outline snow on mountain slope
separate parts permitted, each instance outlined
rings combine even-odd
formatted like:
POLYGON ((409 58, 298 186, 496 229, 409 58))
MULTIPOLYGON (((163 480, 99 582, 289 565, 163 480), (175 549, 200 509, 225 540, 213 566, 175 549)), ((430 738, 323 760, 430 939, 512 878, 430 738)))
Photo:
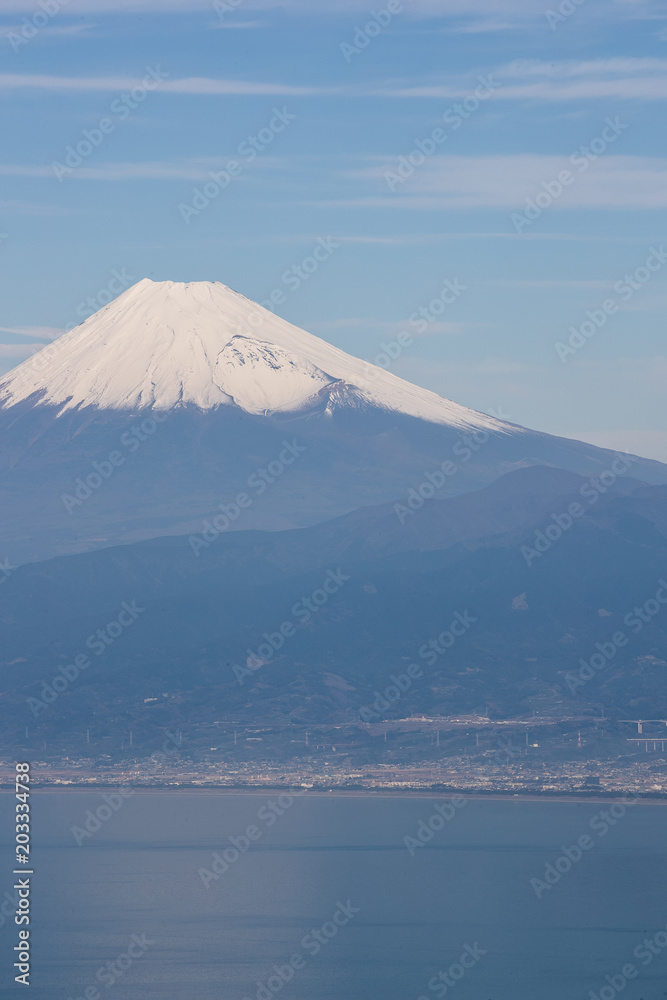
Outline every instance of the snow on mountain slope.
POLYGON ((131 411, 146 407, 161 410, 190 405, 205 410, 221 406, 236 406, 254 415, 307 410, 317 401, 328 400, 330 406, 365 405, 412 416, 434 423, 464 429, 480 429, 517 434, 521 429, 451 402, 352 356, 285 321, 219 282, 154 282, 145 278, 51 346, 52 358, 45 367, 30 358, 0 381, 0 409, 6 409, 32 396, 36 405, 56 405, 61 413, 86 405, 108 410, 131 411))
POLYGON ((224 385, 236 404, 248 412, 258 412, 286 410, 291 411, 299 409, 318 392, 334 384, 335 380, 308 361, 272 344, 264 343, 236 335, 223 349, 218 357, 212 374, 218 385, 224 385))

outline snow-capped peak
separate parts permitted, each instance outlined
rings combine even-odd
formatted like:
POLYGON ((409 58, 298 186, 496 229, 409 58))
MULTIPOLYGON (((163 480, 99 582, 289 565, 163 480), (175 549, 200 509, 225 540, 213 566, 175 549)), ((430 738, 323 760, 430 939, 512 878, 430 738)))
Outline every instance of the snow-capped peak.
POLYGON ((234 405, 251 414, 298 412, 335 396, 338 405, 369 406, 399 412, 440 424, 505 431, 507 424, 451 402, 352 356, 277 317, 273 313, 219 282, 154 282, 145 278, 46 349, 49 363, 41 364, 39 353, 12 371, 0 383, 0 410, 34 396, 35 405, 56 405, 62 411, 87 405, 110 410, 167 409, 188 405, 204 409, 234 405))

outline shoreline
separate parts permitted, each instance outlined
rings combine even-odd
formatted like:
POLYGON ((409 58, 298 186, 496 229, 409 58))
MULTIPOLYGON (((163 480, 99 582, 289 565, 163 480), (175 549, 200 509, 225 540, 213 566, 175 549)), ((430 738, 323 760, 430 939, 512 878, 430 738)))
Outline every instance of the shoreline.
MULTIPOLYGON (((450 797, 456 794, 470 800, 489 801, 503 801, 515 799, 536 802, 566 802, 595 803, 601 801, 619 801, 630 796, 645 804, 667 805, 667 795, 660 793, 637 793, 626 791, 603 791, 595 793, 588 789, 579 794, 575 792, 538 793, 529 791, 507 791, 497 790, 484 792, 453 788, 423 789, 387 788, 367 789, 309 788, 303 789, 299 786, 241 786, 237 787, 182 785, 134 785, 130 783, 110 784, 105 782, 98 784, 34 784, 31 789, 34 793, 56 794, 60 793, 93 794, 116 791, 120 788, 131 788, 134 793, 160 794, 179 793, 259 796, 292 794, 296 790, 302 795, 325 797, 356 798, 378 797, 417 798, 450 797)), ((0 793, 13 793, 14 785, 0 783, 0 793)))

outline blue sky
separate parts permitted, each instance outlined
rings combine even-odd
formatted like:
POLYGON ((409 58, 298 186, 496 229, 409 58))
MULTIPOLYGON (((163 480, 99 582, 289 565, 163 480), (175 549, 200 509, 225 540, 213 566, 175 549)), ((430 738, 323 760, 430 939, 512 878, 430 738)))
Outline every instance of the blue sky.
POLYGON ((258 301, 281 289, 280 315, 354 354, 373 361, 407 329, 414 337, 390 363, 393 372, 476 409, 498 411, 518 423, 667 460, 665 336, 667 161, 663 140, 667 92, 667 4, 637 0, 568 0, 544 5, 523 0, 378 0, 239 0, 132 0, 3 0, 0 22, 0 111, 5 139, 0 157, 2 288, 0 307, 0 373, 20 363, 34 344, 45 342, 122 287, 118 279, 220 280, 258 301), (322 239, 339 244, 300 285, 291 277, 322 239), (431 308, 446 280, 458 281, 465 291, 436 315, 431 308), (192 199, 207 184, 211 198, 192 199))

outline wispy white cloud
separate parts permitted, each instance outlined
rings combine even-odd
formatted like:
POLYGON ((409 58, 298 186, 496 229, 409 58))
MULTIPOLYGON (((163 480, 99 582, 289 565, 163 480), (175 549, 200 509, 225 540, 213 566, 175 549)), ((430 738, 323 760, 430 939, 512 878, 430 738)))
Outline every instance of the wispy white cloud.
POLYGON ((514 397, 543 380, 545 371, 541 366, 520 361, 510 357, 484 356, 471 361, 457 361, 451 358, 442 359, 405 354, 397 360, 394 370, 400 377, 458 401, 467 396, 466 405, 476 405, 470 402, 470 393, 476 394, 482 385, 496 384, 499 395, 496 400, 511 414, 512 410, 510 403, 514 397))
MULTIPOLYGON (((594 60, 564 60, 560 61, 518 60, 492 69, 491 73, 501 84, 493 100, 523 100, 553 102, 570 102, 584 99, 659 100, 667 98, 667 60, 652 58, 630 58, 625 57, 594 60)), ((447 77, 419 81, 405 81, 379 85, 372 92, 377 96, 404 98, 428 98, 446 100, 454 100, 470 94, 470 80, 447 77)))
POLYGON ((483 20, 469 21, 452 25, 443 29, 444 33, 449 34, 481 34, 501 32, 509 30, 516 30, 516 22, 487 19, 483 20))
POLYGON ((510 288, 534 288, 547 289, 578 288, 587 290, 608 288, 613 283, 608 280, 546 279, 542 280, 522 279, 488 279, 478 282, 479 284, 510 288))
MULTIPOLYGON (((55 339, 65 332, 63 329, 51 327, 30 326, 22 327, 6 327, 2 326, 0 329, 0 340, 6 344, 15 343, 17 338, 35 340, 50 341, 55 339)), ((38 346, 45 346, 42 343, 38 346)))
POLYGON ((428 324, 427 329, 421 332, 411 329, 405 320, 403 323, 395 326, 397 330, 408 328, 410 329, 415 339, 428 338, 435 336, 458 336, 463 334, 473 325, 469 323, 455 322, 437 321, 428 324))
MULTIPOLYGON (((189 77, 172 80, 168 79, 160 82, 160 93, 171 93, 210 96, 316 96, 341 93, 342 87, 297 86, 281 83, 218 79, 199 77, 189 77)), ((113 76, 99 77, 78 77, 38 74, 0 73, 0 90, 30 90, 99 92, 104 91, 117 92, 131 89, 141 84, 141 78, 113 76)))
MULTIPOLYGON (((332 234, 334 239, 344 244, 396 247, 431 245, 445 242, 499 240, 504 241, 526 241, 590 243, 616 243, 645 246, 653 242, 661 242, 664 237, 660 234, 651 237, 604 233, 600 235, 571 232, 526 232, 478 231, 471 230, 434 233, 421 232, 384 235, 380 234, 343 234, 337 231, 332 234)), ((264 247, 268 244, 298 244, 309 245, 318 240, 320 233, 282 233, 240 237, 229 237, 226 241, 229 245, 260 246, 264 247)), ((143 249, 169 249, 170 245, 141 243, 133 244, 143 249)), ((216 245, 225 241, 225 237, 217 236, 216 245)), ((292 161, 288 159, 284 162, 288 170, 292 161)))
MULTIPOLYGON (((395 170, 396 164, 392 159, 374 158, 369 165, 345 172, 342 177, 352 183, 350 197, 301 202, 320 207, 336 206, 361 208, 454 209, 496 208, 510 212, 523 209, 525 201, 543 190, 542 183, 556 178, 562 170, 571 167, 568 157, 527 154, 504 154, 472 156, 433 156, 399 189, 392 193, 388 188, 385 175, 395 170)), ((667 159, 606 155, 593 164, 585 174, 574 171, 575 180, 549 210, 580 208, 605 209, 651 209, 667 207, 667 159)), ((207 181, 211 170, 219 169, 225 158, 222 152, 219 156, 160 161, 108 162, 77 168, 68 180, 108 182, 151 181, 207 181)), ((345 243, 402 246, 436 243, 451 240, 508 239, 595 242, 610 238, 568 233, 462 232, 453 231, 448 233, 362 234, 341 235, 345 243)), ((0 164, 0 176, 54 178, 50 165, 0 164)), ((294 166, 293 158, 264 156, 253 164, 253 170, 287 171, 294 166)), ((25 205, 22 211, 34 214, 52 214, 62 211, 59 207, 25 205)), ((618 236, 620 242, 646 242, 633 237, 618 236)))
MULTIPOLYGON (((569 102, 604 99, 629 100, 667 100, 667 76, 630 77, 609 79, 581 79, 563 82, 555 79, 551 79, 533 83, 505 84, 494 94, 494 100, 516 101, 569 102)), ((470 95, 471 85, 464 82, 458 84, 448 83, 414 84, 394 86, 381 85, 366 92, 367 96, 408 99, 431 99, 455 101, 470 95)))
MULTIPOLYGON (((67 38, 78 37, 84 35, 89 35, 94 26, 89 23, 84 23, 79 22, 71 24, 51 24, 40 28, 39 35, 40 38, 67 38)), ((11 35, 20 35, 23 24, 19 24, 0 25, 0 38, 7 38, 11 35)))
MULTIPOLYGON (((578 102, 584 99, 663 100, 667 98, 667 60, 651 58, 617 58, 600 60, 545 62, 530 60, 518 61, 492 69, 483 67, 465 76, 379 82, 375 84, 297 85, 286 82, 190 77, 163 80, 159 93, 198 96, 339 97, 369 97, 455 100, 465 98, 478 83, 478 76, 490 74, 499 84, 493 99, 507 101, 578 102)), ((110 76, 80 77, 33 73, 0 73, 0 90, 17 91, 39 90, 53 92, 122 92, 140 84, 140 77, 110 76)), ((245 27, 258 26, 261 22, 230 22, 229 26, 245 27)))
MULTIPOLYGON (((178 180, 205 181, 209 179, 209 172, 220 168, 230 157, 222 154, 216 157, 192 158, 174 161, 112 162, 89 167, 83 166, 74 170, 69 180, 121 181, 142 180, 178 180)), ((40 178, 53 178, 54 174, 50 165, 40 165, 0 164, 0 176, 10 176, 40 178)), ((282 158, 265 156, 252 163, 252 170, 260 170, 282 168, 285 164, 282 158)))
POLYGON ((228 29, 235 30, 257 29, 266 27, 268 25, 268 21, 256 20, 241 21, 235 20, 229 20, 231 21, 217 22, 211 26, 215 29, 220 29, 226 30, 228 29))
POLYGON ((409 328, 412 336, 416 339, 420 336, 429 337, 436 335, 460 335, 469 324, 454 322, 437 321, 429 324, 427 330, 422 334, 417 333, 413 328, 409 327, 408 320, 399 321, 393 320, 383 320, 372 318, 349 317, 325 322, 309 324, 311 330, 325 331, 352 330, 381 332, 390 335, 409 328))
POLYGON ((0 358, 19 358, 23 359, 31 356, 40 349, 47 345, 43 343, 25 344, 6 344, 0 343, 0 358))
POLYGON ((537 76, 559 78, 591 76, 627 75, 653 73, 667 74, 667 60, 653 58, 616 57, 596 60, 570 60, 546 62, 538 60, 516 60, 497 71, 499 76, 516 78, 537 76))
MULTIPOLYGON (((375 194, 338 203, 360 207, 395 207, 433 209, 504 208, 511 211, 523 207, 525 201, 543 190, 542 183, 556 178, 561 170, 573 167, 567 157, 526 154, 506 154, 470 157, 437 155, 428 160, 396 194, 375 194)), ((566 208, 644 209, 667 207, 667 159, 609 155, 599 158, 585 173, 574 172, 575 180, 554 203, 550 211, 566 208)), ((352 176, 363 177, 376 181, 379 189, 387 187, 385 173, 395 170, 395 162, 390 161, 357 172, 352 176)))
MULTIPOLYGON (((410 233, 387 236, 379 235, 339 235, 335 238, 342 242, 396 246, 422 245, 447 241, 488 240, 531 240, 561 242, 579 242, 606 243, 613 242, 646 245, 647 241, 645 237, 630 236, 621 234, 615 235, 606 234, 600 235, 560 232, 543 232, 529 233, 472 231, 462 232, 451 231, 444 233, 410 233)), ((652 239, 659 242, 662 237, 658 235, 652 239)))
MULTIPOLYGON (((667 98, 667 77, 659 76, 646 76, 599 80, 593 79, 585 79, 564 83, 547 81, 519 86, 507 86, 500 93, 503 100, 524 100, 552 102, 566 102, 609 99, 620 100, 663 100, 667 98)), ((405 96, 418 96, 414 94, 405 96)))
MULTIPOLYGON (((523 0, 447 0, 446 5, 440 0, 407 0, 403 16, 406 20, 436 19, 442 22, 451 21, 454 27, 462 33, 506 30, 504 25, 509 23, 513 26, 531 24, 542 31, 546 30, 545 10, 548 5, 533 5, 523 0), (474 27, 477 18, 480 28, 474 27)), ((354 19, 368 19, 371 13, 369 0, 289 0, 244 0, 243 9, 245 13, 273 11, 316 18, 331 17, 354 19)), ((101 15, 178 14, 187 15, 211 13, 212 0, 77 0, 77 13, 101 15)), ((662 20, 666 17, 662 0, 587 0, 585 7, 577 12, 579 18, 589 22, 595 20, 662 20)), ((33 14, 37 8, 36 0, 3 0, 3 14, 33 14)))
MULTIPOLYGON (((433 17, 471 15, 479 13, 506 16, 512 14, 525 16, 525 0, 448 0, 447 9, 443 14, 442 0, 409 0, 407 14, 433 17)), ((77 11, 115 14, 164 13, 190 13, 194 11, 211 11, 212 0, 77 0, 77 11)), ((264 11, 277 10, 318 16, 369 14, 369 0, 318 0, 317 5, 310 0, 244 0, 244 11, 255 10, 264 11)), ((29 13, 35 10, 35 0, 3 0, 3 13, 29 13)))

